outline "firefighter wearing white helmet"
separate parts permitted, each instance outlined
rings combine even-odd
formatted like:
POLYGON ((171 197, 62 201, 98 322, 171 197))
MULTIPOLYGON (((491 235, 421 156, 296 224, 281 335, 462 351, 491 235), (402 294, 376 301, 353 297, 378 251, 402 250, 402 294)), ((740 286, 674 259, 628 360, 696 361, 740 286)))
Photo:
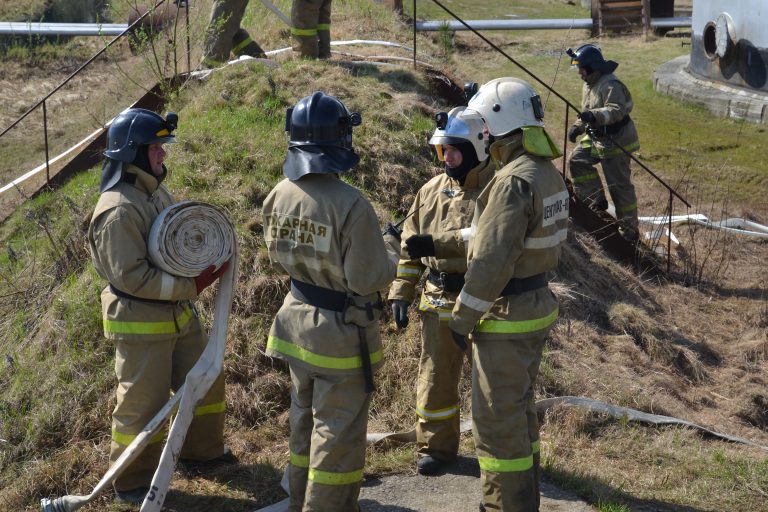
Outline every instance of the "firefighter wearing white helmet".
MULTIPOLYGON (((110 125, 100 188, 101 194, 91 218, 88 234, 89 247, 95 269, 108 283, 101 293, 104 336, 116 346, 115 372, 117 379, 116 403, 112 416, 110 463, 114 463, 168 399, 170 391, 178 390, 207 345, 207 336, 201 325, 192 301, 226 270, 226 264, 216 271, 212 265, 196 278, 174 276, 153 265, 149 256, 147 241, 152 224, 163 209, 176 202, 163 183, 166 174, 164 144, 175 142, 173 133, 179 117, 171 112, 164 118, 152 111, 132 107, 120 113, 110 125)), ((181 455, 188 468, 203 469, 219 462, 233 462, 234 458, 223 443, 225 403, 224 394, 224 378, 222 373, 196 407, 194 420, 189 428, 181 455)), ((159 434, 113 482, 118 501, 141 504, 148 491, 161 454, 163 436, 159 434)))
POLYGON ((403 257, 399 260, 397 278, 390 289, 389 297, 398 329, 408 324, 407 308, 414 301, 416 285, 426 271, 427 279, 417 307, 421 315, 421 352, 416 397, 418 461, 416 470, 421 474, 430 475, 438 473, 444 464, 454 459, 458 453, 460 409, 458 388, 465 352, 454 343, 448 328, 448 321, 463 283, 467 265, 467 245, 476 199, 493 175, 494 167, 487 154, 482 119, 462 119, 460 115, 466 107, 456 107, 448 113, 442 112, 436 116, 437 126, 429 143, 434 145, 445 171, 431 179, 418 191, 403 227, 403 257))
POLYGON ((373 386, 373 373, 383 362, 378 323, 383 307, 379 291, 394 280, 399 253, 399 241, 390 235, 382 236, 373 207, 360 191, 339 178, 339 174, 351 170, 360 161, 352 146, 352 129, 362 121, 359 113, 350 113, 340 100, 319 91, 302 99, 286 113, 286 129, 290 135, 289 149, 282 169, 286 178, 275 186, 263 203, 264 234, 271 261, 290 275, 291 288, 275 318, 268 337, 267 354, 288 362, 291 376, 291 393, 288 485, 290 492, 289 511, 359 511, 358 498, 363 475, 368 412, 373 386))
POLYGON ((568 194, 564 181, 550 160, 561 155, 544 128, 540 98, 533 88, 523 80, 506 77, 487 82, 470 101, 462 117, 483 119, 490 137, 489 152, 498 169, 490 182, 478 197, 469 244, 468 267, 449 325, 455 340, 461 344, 471 332, 473 338, 472 407, 474 440, 481 469, 484 501, 480 509, 527 512, 539 509, 539 433, 534 400, 534 388, 546 336, 558 318, 558 301, 548 287, 548 274, 556 269, 562 245, 566 239, 568 218, 568 194))

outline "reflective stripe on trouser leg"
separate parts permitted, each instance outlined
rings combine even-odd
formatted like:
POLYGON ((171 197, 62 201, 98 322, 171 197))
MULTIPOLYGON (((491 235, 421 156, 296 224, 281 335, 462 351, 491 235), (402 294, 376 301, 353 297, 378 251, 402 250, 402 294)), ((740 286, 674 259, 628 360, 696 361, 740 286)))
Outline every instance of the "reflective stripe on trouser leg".
POLYGON ((609 158, 602 159, 602 166, 608 189, 610 195, 615 207, 617 219, 623 224, 627 226, 637 228, 638 223, 637 198, 634 187, 631 181, 631 169, 630 167, 631 157, 623 153, 609 158))
POLYGON ((371 394, 365 392, 364 376, 360 373, 350 375, 314 375, 314 391, 313 395, 314 423, 311 442, 308 479, 303 511, 337 511, 359 512, 358 499, 362 481, 365 457, 367 421, 371 394))
MULTIPOLYGON (((110 451, 110 465, 116 461, 126 448, 170 398, 172 355, 175 339, 165 340, 116 342, 115 372, 118 382, 116 394, 116 405, 112 415, 112 439, 110 451)), ((116 490, 127 490, 149 486, 160 458, 163 446, 162 441, 166 432, 161 431, 127 468, 112 482, 116 490)))
POLYGON ((581 200, 589 204, 596 204, 605 200, 605 196, 602 183, 599 175, 596 166, 600 159, 592 155, 590 148, 577 145, 571 153, 568 160, 570 174, 576 196, 581 200))
POLYGON ((431 455, 443 460, 452 460, 458 452, 460 429, 460 409, 458 388, 465 352, 459 349, 451 336, 447 321, 440 321, 437 314, 422 313, 421 350, 417 383, 416 405, 418 420, 416 432, 419 453, 431 455))
MULTIPOLYGON (((193 420, 188 429, 180 456, 181 458, 199 460, 210 460, 223 454, 224 448, 223 434, 226 404, 225 399, 224 378, 223 371, 216 379, 207 393, 196 406, 193 420)), ((184 382, 187 374, 199 359, 207 344, 207 335, 202 329, 198 320, 194 318, 191 330, 177 340, 173 353, 173 370, 172 385, 174 390, 179 388, 184 382)))
POLYGON ((318 58, 318 25, 319 13, 323 0, 294 0, 292 4, 291 15, 292 26, 291 30, 295 43, 294 50, 299 52, 302 57, 314 59, 318 58))
POLYGON ((502 510, 506 512, 529 512, 537 510, 537 505, 532 438, 538 438, 537 433, 529 432, 528 412, 534 383, 531 377, 537 375, 547 331, 525 339, 494 340, 476 336, 473 354, 472 410, 474 439, 480 465, 484 504, 487 510, 502 510))
POLYGON ((324 0, 320 6, 318 14, 317 32, 318 36, 318 57, 322 59, 326 59, 331 57, 331 49, 330 45, 331 39, 330 29, 331 25, 331 0, 324 0))
POLYGON ((258 43, 252 39, 247 31, 243 28, 239 28, 233 37, 233 41, 232 52, 237 56, 246 55, 254 57, 265 57, 265 53, 258 43))
POLYGON ((215 0, 212 8, 211 15, 207 29, 203 55, 203 61, 211 65, 228 62, 232 47, 233 38, 240 26, 240 23, 249 0, 215 0))
POLYGON ((288 476, 289 494, 289 512, 301 512, 303 508, 307 483, 310 447, 313 424, 312 408, 313 386, 313 381, 307 372, 300 369, 296 372, 291 365, 290 371, 291 379, 291 402, 289 415, 290 431, 289 443, 290 461, 288 476))

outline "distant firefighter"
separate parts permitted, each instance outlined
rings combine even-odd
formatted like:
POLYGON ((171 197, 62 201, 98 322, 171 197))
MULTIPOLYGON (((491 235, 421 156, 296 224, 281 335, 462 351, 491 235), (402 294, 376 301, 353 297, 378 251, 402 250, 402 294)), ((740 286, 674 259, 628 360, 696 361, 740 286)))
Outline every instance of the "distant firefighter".
POLYGON ((605 61, 599 48, 592 44, 585 44, 575 50, 567 49, 572 65, 578 67, 579 75, 584 82, 582 94, 582 111, 568 133, 569 140, 575 143, 579 136, 591 128, 569 156, 569 167, 575 195, 593 209, 606 210, 608 205, 604 189, 595 165, 601 163, 610 196, 614 204, 620 232, 625 239, 634 242, 638 240, 638 217, 636 192, 631 180, 630 157, 626 152, 636 152, 640 146, 637 130, 630 116, 634 104, 629 90, 613 73, 619 65, 613 61, 605 61))
POLYGON ((293 0, 291 13, 292 27, 291 31, 296 43, 294 50, 299 52, 302 57, 312 59, 328 59, 331 55, 330 46, 331 38, 330 33, 332 0, 293 0))
POLYGON ((240 24, 249 0, 214 0, 207 30, 203 58, 200 67, 209 68, 219 67, 229 60, 230 52, 237 56, 246 55, 259 58, 266 58, 266 54, 258 44, 240 24))

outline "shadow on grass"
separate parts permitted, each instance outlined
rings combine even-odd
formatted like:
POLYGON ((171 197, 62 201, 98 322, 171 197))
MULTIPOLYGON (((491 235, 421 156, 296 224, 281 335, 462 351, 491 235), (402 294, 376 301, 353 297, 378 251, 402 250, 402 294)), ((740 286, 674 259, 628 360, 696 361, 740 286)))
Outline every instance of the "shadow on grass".
POLYGON ((707 512, 706 510, 652 499, 640 499, 614 487, 600 479, 591 477, 577 476, 565 471, 547 469, 543 474, 543 481, 551 483, 565 490, 573 492, 581 498, 595 506, 599 504, 611 504, 622 505, 632 512, 707 512))

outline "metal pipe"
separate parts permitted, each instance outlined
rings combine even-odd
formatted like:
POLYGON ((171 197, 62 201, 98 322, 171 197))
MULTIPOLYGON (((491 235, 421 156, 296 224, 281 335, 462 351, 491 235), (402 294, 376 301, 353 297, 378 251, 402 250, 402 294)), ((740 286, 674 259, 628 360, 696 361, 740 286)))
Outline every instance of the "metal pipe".
MULTIPOLYGON (((0 25, 0 35, 51 35, 74 36, 111 36, 118 35, 127 28, 128 24, 68 23, 34 22, 8 22, 2 21, 0 25)), ((591 18, 579 18, 577 19, 532 19, 510 20, 468 20, 467 24, 477 30, 517 30, 560 29, 592 29, 593 23, 591 18)), ((470 30, 458 21, 418 21, 414 23, 416 31, 438 31, 446 26, 450 30, 455 31, 470 30)), ((650 21, 651 28, 660 28, 692 27, 692 17, 675 17, 673 18, 655 18, 650 21)))
MULTIPOLYGON (((529 30, 552 29, 591 29, 594 21, 590 18, 575 18, 573 19, 531 19, 509 20, 467 20, 466 23, 476 30, 529 30)), ((459 21, 422 21, 416 23, 416 29, 420 31, 439 31, 445 27, 452 31, 471 30, 459 21)), ((675 18, 653 18, 650 23, 653 28, 692 27, 692 17, 679 17, 675 18)))

